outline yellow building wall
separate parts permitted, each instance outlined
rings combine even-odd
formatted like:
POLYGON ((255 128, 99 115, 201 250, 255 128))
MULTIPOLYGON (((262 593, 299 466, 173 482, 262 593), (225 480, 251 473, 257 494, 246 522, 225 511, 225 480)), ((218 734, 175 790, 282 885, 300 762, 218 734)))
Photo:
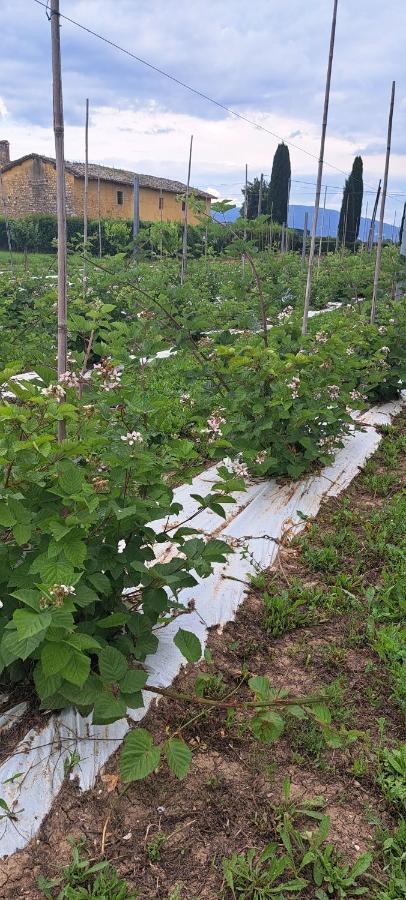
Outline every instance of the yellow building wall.
MULTIPOLYGON (((100 181, 100 218, 133 220, 133 186, 105 181, 100 181), (120 206, 117 201, 117 192, 122 191, 123 202, 120 206)), ((160 191, 149 188, 140 187, 140 219, 144 221, 161 221, 161 212, 159 205, 160 191)), ((181 201, 177 200, 177 195, 163 190, 162 195, 163 199, 162 220, 183 222, 184 217, 181 201)), ((88 218, 98 218, 99 212, 98 184, 96 180, 90 178, 88 186, 88 218)), ((75 177, 74 182, 74 201, 75 215, 83 216, 84 194, 84 179, 75 177)), ((199 224, 199 218, 191 210, 188 217, 191 224, 199 224)), ((206 200, 206 213, 210 215, 210 201, 206 200)))

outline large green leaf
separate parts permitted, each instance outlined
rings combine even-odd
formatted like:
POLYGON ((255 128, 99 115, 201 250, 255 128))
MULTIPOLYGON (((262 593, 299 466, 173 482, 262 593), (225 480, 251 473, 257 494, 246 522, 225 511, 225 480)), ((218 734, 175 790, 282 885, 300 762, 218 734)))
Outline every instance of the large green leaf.
POLYGON ((63 670, 68 662, 70 655, 70 649, 67 644, 60 642, 45 642, 41 650, 41 663, 44 674, 48 677, 60 672, 63 670))
POLYGON ((120 651, 113 647, 107 647, 102 649, 99 655, 99 668, 102 679, 106 683, 114 683, 119 682, 123 679, 127 672, 128 666, 126 658, 120 651))
POLYGON ((148 674, 143 669, 128 669, 120 682, 120 689, 122 693, 129 694, 140 691, 144 688, 148 674))
POLYGON ((26 660, 36 648, 40 645, 43 640, 44 633, 42 631, 35 634, 30 637, 20 639, 16 630, 9 630, 4 633, 0 646, 0 651, 1 657, 5 666, 9 665, 17 659, 26 660))
POLYGON ((109 724, 125 717, 127 710, 127 705, 125 701, 120 698, 115 697, 109 693, 103 692, 98 695, 94 703, 93 718, 93 724, 109 724))
POLYGON ((25 609, 16 609, 13 615, 13 620, 16 626, 19 638, 21 639, 28 638, 45 630, 50 625, 52 620, 51 613, 48 611, 38 612, 38 613, 29 611, 25 609))
POLYGON ((126 736, 120 756, 119 768, 121 777, 123 782, 127 782, 144 779, 158 767, 160 760, 160 748, 154 746, 152 737, 149 732, 144 729, 139 728, 132 731, 126 736))
POLYGON ((80 494, 82 490, 84 481, 84 473, 79 467, 69 460, 65 460, 59 464, 58 471, 58 482, 64 493, 70 496, 80 494))
POLYGON ((84 684, 90 672, 90 658, 83 653, 72 648, 70 652, 69 658, 63 669, 63 675, 66 680, 76 685, 80 686, 84 684))
POLYGON ((175 644, 188 662, 198 662, 202 655, 202 651, 200 642, 194 633, 187 631, 183 629, 179 629, 174 639, 175 644))
POLYGON ((70 532, 62 539, 61 544, 63 547, 63 551, 66 557, 74 566, 78 568, 82 567, 87 555, 87 548, 85 542, 81 539, 79 534, 74 532, 70 532))
POLYGON ((258 739, 266 743, 272 743, 280 737, 284 729, 285 724, 283 718, 277 713, 271 710, 267 710, 256 715, 251 720, 250 726, 252 731, 258 739))
POLYGON ((189 746, 183 741, 176 738, 173 738, 166 742, 165 749, 169 767, 178 779, 183 779, 187 774, 190 768, 192 756, 189 746))
POLYGON ((40 663, 35 668, 33 674, 34 681, 37 692, 41 700, 45 700, 57 692, 62 682, 62 677, 58 674, 54 674, 50 676, 45 674, 40 663))

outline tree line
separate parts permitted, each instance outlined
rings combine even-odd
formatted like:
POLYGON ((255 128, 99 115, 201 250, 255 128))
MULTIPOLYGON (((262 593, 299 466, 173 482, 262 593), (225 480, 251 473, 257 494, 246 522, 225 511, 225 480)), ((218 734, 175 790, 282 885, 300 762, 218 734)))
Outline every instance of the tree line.
MULTIPOLYGON (((241 210, 241 215, 251 220, 263 215, 279 225, 287 225, 291 182, 291 166, 289 148, 283 143, 279 143, 274 156, 270 180, 268 182, 262 175, 247 183, 247 197, 245 197, 245 186, 242 190, 244 200, 241 210)), ((354 250, 357 241, 360 227, 363 198, 363 162, 361 156, 357 155, 354 160, 351 173, 345 181, 338 228, 338 239, 339 245, 354 250)))

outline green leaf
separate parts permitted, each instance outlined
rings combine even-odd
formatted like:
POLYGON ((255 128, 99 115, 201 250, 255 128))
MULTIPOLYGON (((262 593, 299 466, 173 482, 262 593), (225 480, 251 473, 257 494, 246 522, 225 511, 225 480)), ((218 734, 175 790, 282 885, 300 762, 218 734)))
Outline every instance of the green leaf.
POLYGON ((121 778, 124 783, 136 780, 144 779, 158 767, 160 760, 160 748, 154 746, 152 737, 149 732, 144 729, 139 728, 132 731, 126 736, 120 756, 120 760, 119 765, 121 778))
POLYGON ((365 853, 357 859, 354 865, 351 869, 349 875, 352 879, 357 878, 367 870, 371 864, 373 857, 371 853, 365 853))
POLYGON ((194 633, 181 629, 180 628, 174 638, 174 643, 188 662, 198 662, 202 655, 202 651, 200 642, 194 633))
POLYGON ((111 590, 111 586, 110 581, 103 573, 95 573, 88 576, 88 579, 99 593, 105 595, 109 594, 111 590))
POLYGON ((254 676, 249 679, 248 684, 250 688, 253 692, 257 699, 265 701, 271 698, 271 692, 270 683, 268 678, 264 676, 254 676))
POLYGON ((98 640, 90 635, 84 633, 76 632, 67 637, 65 642, 67 646, 68 645, 80 650, 84 650, 89 649, 99 650, 101 646, 98 640))
POLYGON ((13 615, 13 620, 16 626, 19 638, 22 639, 31 637, 45 630, 50 625, 52 620, 50 611, 46 611, 37 613, 22 609, 23 610, 17 609, 13 615))
POLYGON ((31 539, 32 529, 31 525, 22 523, 17 523, 13 529, 13 534, 16 541, 19 546, 23 546, 25 544, 31 539))
POLYGON ((258 739, 266 743, 272 743, 280 737, 284 729, 285 724, 283 718, 277 713, 271 710, 266 711, 254 716, 251 720, 250 726, 252 731, 258 739))
POLYGON ((104 682, 109 684, 119 682, 123 679, 127 672, 128 666, 127 661, 123 654, 120 651, 113 647, 107 647, 102 649, 99 655, 99 668, 101 676, 104 682))
POLYGON ((180 780, 181 780, 187 775, 191 765, 192 755, 190 748, 184 741, 175 738, 171 738, 165 745, 165 750, 169 767, 175 776, 180 780))
POLYGON ((41 663, 43 671, 46 677, 49 677, 62 671, 68 662, 70 654, 70 649, 66 644, 54 642, 45 642, 41 650, 41 663))
POLYGON ((137 692, 142 690, 146 684, 147 674, 143 669, 127 669, 127 670, 124 676, 120 681, 120 691, 126 694, 137 692))
POLYGON ((126 703, 126 708, 132 710, 144 707, 144 702, 143 695, 141 691, 130 693, 125 693, 120 691, 120 696, 122 700, 126 703))
POLYGON ((59 559, 50 559, 44 554, 35 559, 30 568, 30 573, 40 573, 41 579, 44 583, 50 586, 62 584, 71 585, 75 574, 73 568, 69 563, 59 559))
POLYGON ((9 665, 17 659, 25 660, 33 653, 43 640, 43 632, 39 632, 31 637, 20 639, 16 630, 9 630, 4 633, 0 646, 0 654, 5 666, 9 665))
POLYGON ((127 623, 128 617, 128 613, 123 612, 115 612, 104 618, 97 621, 97 627, 103 629, 116 628, 127 623))
POLYGON ((23 603, 32 608, 39 611, 39 602, 41 595, 38 590, 26 589, 21 589, 12 593, 12 596, 19 600, 23 603))
POLYGON ((69 460, 59 463, 58 472, 58 482, 64 493, 70 496, 80 494, 82 490, 85 478, 83 472, 79 467, 69 460))
POLYGON ((61 542, 65 556, 76 568, 81 568, 87 556, 87 548, 85 543, 81 540, 80 535, 74 532, 70 532, 61 542))
POLYGON ((62 682, 62 678, 58 673, 51 676, 45 674, 40 663, 34 668, 33 677, 36 690, 41 700, 45 700, 57 692, 62 682))
POLYGON ((94 591, 89 586, 85 584, 81 581, 75 588, 75 604, 80 607, 85 607, 98 602, 99 598, 98 594, 94 591))
POLYGON ((0 504, 0 525, 9 528, 15 525, 17 520, 6 502, 2 501, 0 504))
POLYGON ((93 723, 103 725, 112 723, 125 717, 127 710, 127 705, 123 699, 114 697, 111 693, 102 692, 96 699, 94 703, 93 718, 93 723))
POLYGON ((317 722, 324 725, 329 725, 331 722, 331 714, 327 706, 323 704, 314 704, 309 708, 314 716, 317 722))
POLYGON ((90 658, 84 654, 72 648, 69 657, 68 661, 65 665, 63 672, 63 675, 66 680, 78 686, 82 686, 90 674, 90 658))

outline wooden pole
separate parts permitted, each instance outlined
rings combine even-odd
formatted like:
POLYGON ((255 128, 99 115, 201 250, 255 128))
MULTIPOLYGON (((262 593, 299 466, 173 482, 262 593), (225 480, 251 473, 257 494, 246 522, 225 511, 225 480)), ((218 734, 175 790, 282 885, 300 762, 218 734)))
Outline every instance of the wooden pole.
POLYGON ((390 157, 393 114, 395 94, 395 83, 393 80, 392 86, 388 125, 387 140, 387 145, 381 205, 376 259, 371 309, 370 323, 374 324, 376 313, 377 295, 379 280, 382 249, 382 242, 384 219, 390 157))
POLYGON ((88 226, 88 139, 89 117, 89 100, 86 98, 85 130, 85 172, 84 195, 84 215, 83 238, 84 249, 83 262, 83 291, 85 296, 87 285, 87 276, 88 226))
POLYGON ((140 216, 139 215, 139 178, 137 174, 134 178, 133 187, 133 238, 134 244, 133 253, 133 257, 135 257, 137 252, 137 248, 135 244, 139 231, 140 216))
POLYGON ((258 201, 258 209, 257 214, 258 218, 261 215, 262 205, 263 181, 263 173, 261 173, 260 180, 259 192, 258 201))
POLYGON ((363 239, 362 244, 364 249, 366 241, 367 228, 368 216, 368 208, 369 204, 367 200, 366 206, 366 210, 364 224, 363 239))
POLYGON ((190 186, 191 164, 192 157, 193 135, 191 135, 190 142, 188 171, 185 200, 185 209, 183 235, 182 253, 181 270, 181 284, 183 284, 187 266, 187 249, 188 227, 188 216, 189 194, 190 186))
POLYGON ((12 247, 11 234, 8 215, 6 202, 3 187, 2 175, 0 169, 0 191, 2 203, 4 220, 5 220, 5 224, 7 240, 11 273, 14 269, 12 247))
POLYGON ((381 191, 381 179, 380 179, 376 196, 372 215, 368 237, 368 251, 371 252, 373 246, 375 234, 375 226, 377 210, 381 191))
POLYGON ((323 208, 320 239, 319 245, 318 260, 318 271, 320 267, 320 261, 322 248, 322 244, 324 232, 325 211, 326 207, 327 187, 327 185, 325 188, 323 208))
POLYGON ((334 1, 330 40, 329 55, 326 81, 324 107, 321 138, 316 191, 315 205, 313 215, 312 231, 306 287, 304 303, 304 308, 302 328, 302 335, 307 333, 308 316, 310 306, 312 278, 316 240, 317 222, 319 209, 325 144, 327 125, 331 78, 336 26, 338 0, 334 1))
POLYGON ((161 227, 160 240, 160 258, 162 261, 163 255, 163 236, 162 232, 163 220, 163 191, 161 187, 160 189, 159 201, 160 215, 160 223, 161 227))
POLYGON ((99 258, 103 257, 102 256, 102 232, 101 227, 100 204, 100 177, 98 177, 97 182, 97 194, 98 216, 98 230, 99 252, 99 258))
POLYGON ((347 225, 348 219, 349 193, 347 196, 346 209, 344 221, 344 225, 343 240, 342 244, 341 249, 346 248, 347 225))
MULTIPOLYGON (((50 0, 50 10, 52 58, 53 92, 53 117, 55 144, 56 166, 57 222, 58 246, 58 332, 57 365, 58 382, 67 369, 67 311, 66 272, 66 207, 65 184, 64 139, 64 126, 61 63, 59 7, 59 0, 50 0)), ((58 442, 64 441, 66 435, 66 423, 61 419, 58 423, 58 442)))
POLYGON ((305 260, 306 252, 307 233, 308 229, 308 212, 306 212, 304 218, 303 238, 302 245, 301 263, 301 267, 303 270, 305 260))
MULTIPOLYGON (((244 207, 244 225, 243 240, 245 244, 247 237, 247 223, 248 201, 248 166, 246 163, 245 168, 245 184, 244 207)), ((245 253, 243 253, 242 258, 242 271, 244 277, 245 275, 245 270, 246 260, 245 253)))

